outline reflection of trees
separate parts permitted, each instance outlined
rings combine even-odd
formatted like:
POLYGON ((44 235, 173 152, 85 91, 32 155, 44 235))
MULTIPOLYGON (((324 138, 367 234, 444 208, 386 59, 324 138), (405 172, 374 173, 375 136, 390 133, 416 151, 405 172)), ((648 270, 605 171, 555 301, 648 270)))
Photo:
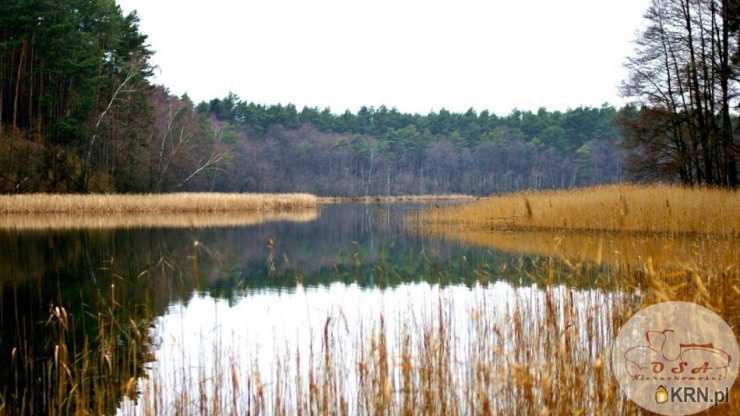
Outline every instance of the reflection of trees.
POLYGON ((175 264, 163 255, 169 250, 168 244, 155 233, 143 231, 130 233, 123 231, 85 231, 38 233, 21 233, 9 232, 0 234, 0 245, 5 248, 0 254, 0 355, 11 364, 0 368, 0 397, 5 407, 0 413, 17 414, 113 414, 124 395, 136 394, 136 380, 144 374, 143 367, 152 355, 148 333, 153 317, 162 314, 173 296, 192 292, 193 283, 184 281, 175 264))
POLYGON ((12 413, 24 413, 20 407, 25 404, 25 413, 54 413, 41 398, 53 394, 52 403, 64 402, 67 410, 74 406, 87 406, 110 413, 124 394, 131 394, 151 351, 146 328, 175 300, 187 302, 196 290, 210 291, 211 295, 231 298, 248 289, 290 289, 299 284, 321 285, 339 281, 381 287, 419 281, 466 285, 503 279, 516 284, 529 284, 539 262, 483 249, 471 248, 439 240, 429 240, 405 230, 400 220, 406 214, 404 206, 383 207, 361 205, 326 207, 317 221, 306 223, 272 223, 242 228, 97 230, 38 233, 0 232, 0 279, 0 355, 14 364, 0 369, 1 394, 12 413), (65 362, 69 370, 60 365, 58 345, 66 345, 65 362), (66 312, 54 314, 56 305, 66 312))
POLYGON ((0 413, 15 414, 112 414, 123 396, 135 394, 136 381, 144 372, 144 365, 152 356, 147 331, 152 322, 146 306, 128 303, 135 296, 140 296, 134 286, 124 281, 121 285, 111 272, 96 270, 80 279, 74 271, 61 269, 50 269, 41 278, 23 282, 18 285, 5 285, 0 298, 0 355, 9 365, 0 367, 0 385, 4 386, 0 394, 5 406, 0 413))

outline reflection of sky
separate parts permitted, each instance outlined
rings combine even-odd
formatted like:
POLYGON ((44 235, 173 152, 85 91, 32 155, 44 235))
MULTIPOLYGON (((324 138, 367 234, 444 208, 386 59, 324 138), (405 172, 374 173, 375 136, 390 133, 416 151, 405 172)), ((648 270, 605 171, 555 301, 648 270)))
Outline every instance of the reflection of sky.
MULTIPOLYGON (((438 308, 440 301, 452 332, 452 343, 459 364, 464 365, 475 343, 483 340, 475 339, 475 311, 483 309, 490 324, 505 328, 513 310, 525 310, 524 331, 536 331, 545 319, 545 292, 535 287, 515 288, 506 283, 500 282, 484 287, 447 286, 443 288, 427 283, 406 284, 383 290, 336 283, 329 286, 305 288, 299 285, 295 290, 280 291, 260 289, 245 294, 233 302, 197 293, 187 304, 177 303, 170 306, 166 314, 157 320, 152 334, 158 346, 150 374, 164 393, 165 409, 172 408, 167 392, 180 391, 187 385, 194 401, 199 393, 197 381, 226 375, 224 407, 231 404, 230 384, 232 367, 236 369, 243 387, 248 377, 257 369, 268 392, 278 367, 278 357, 285 360, 280 368, 289 387, 294 387, 296 354, 300 353, 302 374, 305 379, 312 348, 316 369, 322 357, 323 330, 327 317, 333 318, 327 328, 341 350, 333 354, 340 361, 335 363, 346 383, 342 382, 349 397, 356 386, 356 364, 369 348, 371 334, 378 329, 380 315, 384 317, 390 357, 399 357, 400 340, 396 336, 405 329, 413 337, 421 337, 422 329, 438 322, 438 308)), ((580 311, 573 319, 581 324, 593 315, 592 305, 604 305, 611 295, 595 290, 572 292, 580 311)), ((571 295, 561 296, 568 288, 553 288, 555 299, 566 299, 571 295)), ((604 314, 597 325, 603 327, 610 319, 604 314)), ((503 348, 508 350, 510 339, 504 332, 503 348)), ((143 380, 139 385, 144 389, 151 388, 151 383, 143 380)), ((132 411, 143 411, 142 399, 137 408, 128 408, 132 411)), ((584 327, 577 325, 581 333, 584 327)))
MULTIPOLYGON (((480 335, 470 309, 485 308, 481 316, 504 329, 510 328, 512 311, 521 310, 525 334, 536 333, 547 315, 543 291, 527 285, 527 259, 444 239, 429 238, 407 231, 403 219, 414 214, 419 205, 399 204, 386 206, 345 204, 324 207, 319 218, 308 223, 274 222, 251 226, 201 229, 131 229, 37 233, 0 233, 0 246, 10 248, 0 252, 0 290, 5 296, 5 309, 0 330, 12 334, 17 331, 16 322, 38 322, 36 341, 47 335, 48 304, 62 304, 73 317, 94 314, 107 303, 108 289, 114 283, 126 313, 134 315, 141 305, 157 317, 152 332, 157 360, 148 374, 162 387, 162 406, 171 410, 172 391, 182 391, 186 386, 196 400, 199 393, 198 379, 209 379, 235 367, 244 389, 254 365, 266 384, 274 378, 279 358, 289 357, 283 379, 294 379, 296 355, 300 354, 304 378, 313 346, 314 370, 322 357, 322 334, 327 315, 332 317, 329 331, 340 351, 334 351, 347 391, 356 387, 355 364, 368 349, 370 335, 377 330, 380 314, 384 315, 391 357, 398 357, 399 341, 393 337, 405 330, 416 343, 423 333, 438 321, 437 309, 440 299, 451 320, 456 357, 464 364, 469 353, 499 341, 506 350, 514 337, 504 330, 497 341, 490 329, 480 335), (476 281, 505 280, 489 286, 474 286, 476 281), (269 273, 267 265, 273 260, 278 273, 269 273), (443 289, 424 280, 444 283, 443 289), (101 302, 93 302, 102 294, 101 302)), ((608 305, 616 295, 594 290, 573 291, 578 315, 575 320, 582 323, 593 317, 595 305, 608 305)), ((594 331, 609 331, 610 310, 593 321, 594 331)), ((554 297, 562 300, 556 313, 564 328, 562 309, 567 289, 558 287, 554 297)), ((578 327, 579 333, 586 334, 586 325, 578 327)), ((470 368, 461 366, 455 370, 464 373, 470 368)), ((93 339, 95 332, 83 334, 93 339)))

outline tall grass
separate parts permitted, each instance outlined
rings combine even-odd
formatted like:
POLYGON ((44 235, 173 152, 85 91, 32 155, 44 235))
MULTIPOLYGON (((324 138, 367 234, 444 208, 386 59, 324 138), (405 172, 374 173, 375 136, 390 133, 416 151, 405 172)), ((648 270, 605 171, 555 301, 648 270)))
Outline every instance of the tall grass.
POLYGON ((308 194, 238 194, 216 193, 173 193, 171 194, 94 194, 89 195, 55 194, 0 195, 0 214, 29 214, 52 213, 91 214, 162 213, 248 212, 280 211, 298 209, 316 208, 319 202, 316 196, 308 194))
MULTIPOLYGON (((135 398, 138 378, 144 376, 144 365, 153 359, 152 349, 148 332, 152 322, 148 314, 143 312, 131 314, 132 309, 123 308, 116 299, 115 289, 111 287, 110 296, 105 305, 96 316, 71 316, 63 306, 50 304, 48 318, 43 324, 46 328, 44 337, 35 338, 30 334, 23 332, 2 342, 17 342, 6 359, 8 370, 13 376, 11 384, 0 387, 0 415, 94 415, 115 414, 123 396, 135 398), (95 335, 86 335, 84 326, 94 324, 95 335)), ((18 331, 27 331, 29 323, 20 320, 16 323, 18 331)))
POLYGON ((740 234, 740 192, 716 189, 702 189, 663 185, 611 185, 569 190, 517 193, 491 197, 466 205, 430 209, 424 213, 423 218, 426 223, 448 224, 473 227, 477 229, 518 230, 628 231, 635 232, 740 234))
POLYGON ((301 222, 308 222, 316 220, 320 214, 317 208, 296 208, 286 211, 273 212, 271 211, 187 212, 161 213, 137 212, 102 214, 98 212, 82 215, 67 212, 63 213, 8 214, 0 215, 0 230, 37 231, 48 230, 144 228, 198 228, 254 225, 278 221, 301 222))
MULTIPOLYGON (((188 357, 174 357, 177 364, 160 367, 155 365, 148 377, 140 382, 141 395, 139 402, 127 401, 122 405, 122 414, 234 414, 317 415, 370 414, 409 415, 538 414, 545 410, 551 414, 605 413, 618 414, 631 407, 620 398, 614 382, 606 376, 608 345, 613 330, 612 319, 620 310, 607 308, 620 301, 597 291, 575 293, 563 287, 553 287, 543 291, 527 289, 516 290, 504 304, 494 304, 486 288, 476 287, 477 298, 463 316, 456 315, 455 299, 442 293, 418 314, 368 316, 350 324, 357 330, 347 331, 340 314, 327 316, 322 326, 314 329, 316 343, 305 354, 293 344, 276 350, 269 370, 238 353, 238 348, 225 342, 203 341, 191 350, 207 353, 188 357)), ((418 305, 408 305, 409 310, 418 310, 418 305)))

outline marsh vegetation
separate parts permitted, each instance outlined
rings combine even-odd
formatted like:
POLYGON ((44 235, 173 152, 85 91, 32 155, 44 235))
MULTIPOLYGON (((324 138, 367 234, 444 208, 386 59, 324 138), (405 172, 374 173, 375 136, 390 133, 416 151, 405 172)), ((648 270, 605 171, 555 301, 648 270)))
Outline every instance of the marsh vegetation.
POLYGON ((292 209, 287 212, 218 212, 196 213, 127 213, 105 214, 88 214, 82 215, 70 213, 21 214, 8 214, 0 216, 0 229, 24 231, 36 230, 107 229, 132 228, 179 228, 183 229, 196 228, 256 225, 276 221, 303 222, 315 220, 319 214, 318 208, 292 209))
POLYGON ((218 193, 171 193, 167 194, 36 194, 0 195, 0 214, 72 214, 76 215, 145 214, 203 213, 275 212, 317 208, 319 200, 316 196, 308 194, 240 194, 218 193))
MULTIPOLYGON (((470 206, 332 204, 324 207, 316 217, 236 227, 62 230, 41 232, 3 231, 2 278, 2 352, 12 365, 2 370, 2 411, 6 414, 344 414, 574 414, 637 414, 641 412, 623 396, 611 373, 610 346, 623 322, 642 307, 666 300, 688 300, 711 308, 736 329, 740 323, 740 274, 737 267, 739 242, 733 233, 666 233, 553 230, 491 230, 489 223, 459 222, 456 229, 449 220, 455 212, 466 213, 470 206), (444 222, 436 223, 436 213, 445 210, 444 222)), ((711 414, 727 414, 738 410, 736 387, 729 403, 711 414)), ((682 215, 669 224, 694 223, 682 215)), ((521 204, 521 194, 510 198, 521 204)))
POLYGON ((600 231, 681 234, 701 233, 737 236, 740 232, 740 193, 732 190, 692 188, 667 185, 627 185, 622 184, 567 190, 511 193, 484 199, 465 206, 425 210, 423 221, 437 227, 447 225, 458 228, 465 227, 476 230, 549 230, 589 232, 600 231))
POLYGON ((110 229, 121 228, 197 228, 253 225, 271 221, 311 221, 318 216, 319 198, 309 194, 229 194, 207 193, 180 193, 176 194, 117 195, 103 194, 71 195, 55 194, 0 195, 0 229, 17 230, 110 229))

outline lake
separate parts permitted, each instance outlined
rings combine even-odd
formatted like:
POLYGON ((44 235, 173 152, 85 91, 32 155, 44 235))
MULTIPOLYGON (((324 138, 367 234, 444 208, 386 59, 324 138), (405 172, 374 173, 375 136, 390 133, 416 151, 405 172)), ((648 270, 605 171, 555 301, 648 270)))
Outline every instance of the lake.
POLYGON ((434 236, 415 225, 421 204, 370 205, 340 204, 323 206, 317 215, 284 216, 253 225, 200 228, 135 228, 0 231, 0 352, 11 364, 0 369, 0 384, 9 406, 57 414, 88 408, 94 413, 131 414, 355 413, 381 409, 394 414, 427 406, 431 413, 465 414, 481 406, 496 412, 534 412, 543 406, 557 410, 568 397, 564 409, 599 407, 617 415, 630 409, 609 384, 606 350, 627 310, 640 304, 641 293, 613 283, 609 265, 591 261, 588 267, 579 265, 578 278, 560 278, 549 253, 515 247, 499 250, 477 241, 473 235, 452 240, 434 236))

